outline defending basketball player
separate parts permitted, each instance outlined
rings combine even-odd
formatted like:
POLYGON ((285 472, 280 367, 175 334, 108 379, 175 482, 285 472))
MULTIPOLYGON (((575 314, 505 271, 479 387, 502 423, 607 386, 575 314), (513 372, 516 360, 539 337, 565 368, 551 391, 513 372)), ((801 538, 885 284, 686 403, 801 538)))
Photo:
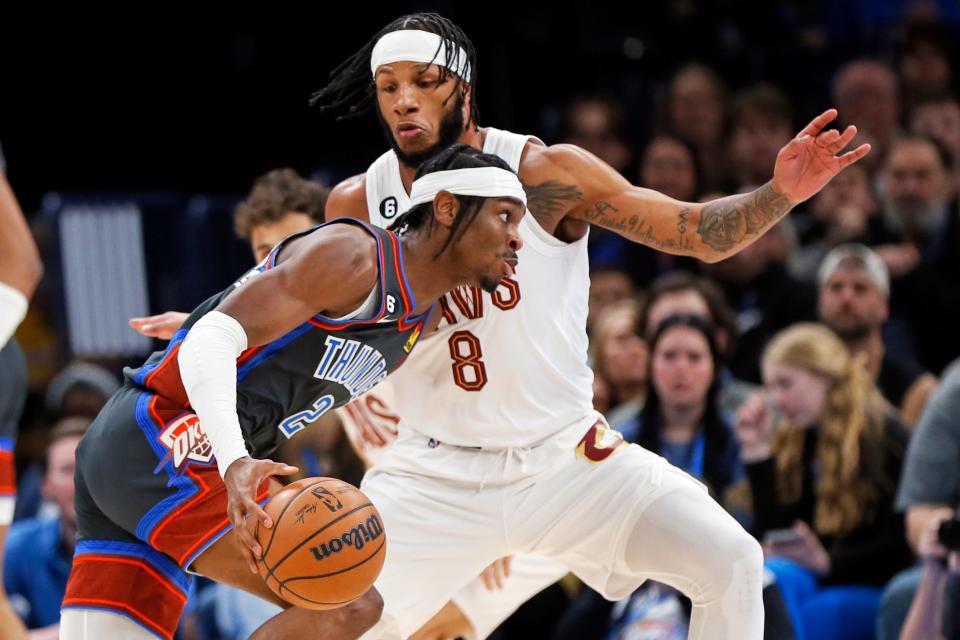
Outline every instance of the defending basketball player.
MULTIPOLYGON (((513 273, 519 248, 518 224, 525 210, 525 196, 519 181, 502 160, 463 146, 451 148, 421 168, 400 236, 353 220, 339 220, 287 238, 257 268, 195 310, 164 352, 155 354, 139 369, 125 371, 126 385, 106 406, 78 449, 77 497, 78 545, 64 603, 61 638, 172 637, 184 605, 189 570, 249 591, 284 607, 256 573, 255 557, 262 552, 246 525, 248 513, 263 527, 273 526, 260 505, 278 484, 269 477, 294 473, 294 468, 267 460, 280 441, 311 425, 320 415, 371 388, 405 360, 425 326, 433 300, 462 282, 492 291, 503 276, 513 273)), ((349 606, 324 614, 290 607, 258 629, 255 638, 302 637, 324 619, 336 627, 321 637, 353 639, 377 619, 380 598, 373 590, 349 606)))
POLYGON ((588 152, 570 145, 546 146, 535 138, 478 126, 475 85, 476 55, 462 30, 436 14, 419 14, 396 19, 335 71, 330 84, 315 96, 326 107, 359 113, 372 104, 392 148, 364 173, 336 187, 327 202, 328 217, 366 211, 369 221, 385 227, 407 205, 411 180, 420 162, 455 140, 500 156, 518 173, 527 191, 529 213, 521 224, 523 268, 489 295, 466 287, 441 298, 441 326, 393 380, 401 423, 401 440, 366 477, 362 488, 377 503, 391 537, 391 551, 377 585, 384 599, 384 616, 368 637, 405 638, 493 559, 522 551, 553 557, 610 599, 622 598, 648 577, 673 585, 693 601, 690 638, 761 638, 763 623, 760 582, 762 555, 758 545, 695 481, 637 446, 626 446, 592 409, 585 329, 588 276, 586 237, 591 223, 663 251, 716 262, 744 248, 844 168, 867 154, 868 145, 838 156, 857 130, 823 130, 837 115, 830 109, 816 118, 780 151, 771 181, 751 193, 700 204, 681 202, 633 185, 588 152))

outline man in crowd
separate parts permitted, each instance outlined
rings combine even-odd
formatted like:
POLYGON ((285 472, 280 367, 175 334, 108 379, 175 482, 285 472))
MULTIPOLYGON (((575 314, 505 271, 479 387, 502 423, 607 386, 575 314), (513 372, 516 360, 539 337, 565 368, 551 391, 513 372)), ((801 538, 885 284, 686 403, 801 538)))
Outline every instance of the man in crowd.
POLYGON ((886 267, 877 254, 863 245, 847 244, 833 249, 824 259, 819 274, 818 310, 820 319, 842 339, 851 353, 864 355, 869 372, 888 401, 899 410, 906 425, 913 427, 921 415, 929 397, 937 387, 937 378, 914 363, 900 359, 886 350, 881 329, 889 316, 889 279, 886 267))

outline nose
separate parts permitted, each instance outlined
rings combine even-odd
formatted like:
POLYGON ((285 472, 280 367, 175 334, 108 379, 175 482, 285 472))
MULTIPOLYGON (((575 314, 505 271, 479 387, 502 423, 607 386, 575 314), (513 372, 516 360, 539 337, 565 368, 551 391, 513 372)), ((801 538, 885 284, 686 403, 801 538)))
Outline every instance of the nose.
POLYGON ((510 236, 508 240, 508 244, 513 251, 516 252, 520 250, 523 246, 523 241, 519 234, 519 229, 515 225, 511 230, 510 236))
POLYGON ((403 83, 398 87, 397 94, 397 98, 394 104, 394 111, 399 115, 405 115, 419 111, 419 105, 417 97, 417 92, 414 86, 409 83, 403 83))

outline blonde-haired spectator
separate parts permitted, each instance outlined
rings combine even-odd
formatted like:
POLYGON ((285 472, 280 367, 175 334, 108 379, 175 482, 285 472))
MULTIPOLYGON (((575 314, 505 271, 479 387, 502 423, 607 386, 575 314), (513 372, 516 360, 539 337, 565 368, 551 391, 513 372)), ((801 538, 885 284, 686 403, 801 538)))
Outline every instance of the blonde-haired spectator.
POLYGON ((769 400, 782 417, 776 425, 763 394, 752 397, 737 414, 736 430, 752 493, 757 534, 763 538, 768 567, 775 573, 792 615, 799 638, 829 639, 871 637, 883 583, 911 562, 902 516, 892 506, 906 448, 907 432, 871 380, 861 359, 850 354, 836 335, 820 324, 801 323, 776 334, 767 347, 762 360, 764 383, 769 400))

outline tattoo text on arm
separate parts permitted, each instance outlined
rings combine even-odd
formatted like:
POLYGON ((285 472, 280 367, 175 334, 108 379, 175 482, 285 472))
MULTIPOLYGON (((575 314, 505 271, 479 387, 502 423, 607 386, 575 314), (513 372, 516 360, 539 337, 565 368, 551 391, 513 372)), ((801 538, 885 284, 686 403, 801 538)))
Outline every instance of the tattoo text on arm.
POLYGON ((624 218, 612 215, 620 211, 607 201, 597 201, 585 211, 583 216, 586 221, 617 232, 634 240, 655 248, 672 253, 686 253, 693 252, 694 248, 686 233, 688 216, 691 209, 684 207, 680 212, 680 220, 678 224, 679 238, 661 238, 654 233, 654 226, 646 221, 642 215, 637 214, 624 218))

